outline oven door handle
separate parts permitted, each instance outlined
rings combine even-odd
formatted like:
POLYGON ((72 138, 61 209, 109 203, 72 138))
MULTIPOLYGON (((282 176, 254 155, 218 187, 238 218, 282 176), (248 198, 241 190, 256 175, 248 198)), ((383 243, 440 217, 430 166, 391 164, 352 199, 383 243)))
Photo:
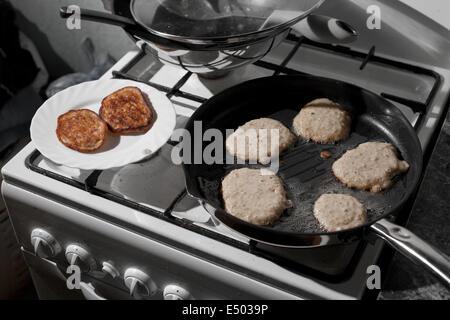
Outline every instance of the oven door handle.
POLYGON ((91 284, 93 283, 80 282, 80 289, 83 295, 86 299, 87 300, 108 300, 102 296, 101 296, 95 292, 95 287, 91 284))

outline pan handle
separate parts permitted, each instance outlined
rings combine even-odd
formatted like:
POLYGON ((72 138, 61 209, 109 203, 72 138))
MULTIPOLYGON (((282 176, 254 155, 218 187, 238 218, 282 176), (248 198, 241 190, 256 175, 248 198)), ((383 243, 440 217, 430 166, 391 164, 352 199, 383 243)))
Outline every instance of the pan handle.
MULTIPOLYGON (((139 25, 132 19, 118 15, 115 15, 110 13, 87 9, 81 8, 80 11, 80 18, 83 20, 90 21, 122 27, 125 31, 129 33, 133 36, 146 41, 173 48, 175 49, 184 48, 184 46, 169 40, 154 35, 143 27, 139 25)), ((60 7, 60 18, 66 19, 72 16, 75 13, 67 7, 60 7)))
MULTIPOLYGON (((80 18, 91 21, 123 27, 139 28, 135 21, 126 17, 121 16, 99 11, 81 8, 80 11, 80 18)), ((60 17, 66 19, 73 15, 75 13, 67 7, 60 7, 60 17)))
POLYGON ((397 225, 385 219, 381 219, 375 223, 370 227, 372 231, 399 252, 414 262, 419 263, 423 265, 436 276, 446 285, 450 288, 450 258, 426 242, 404 227, 397 225))

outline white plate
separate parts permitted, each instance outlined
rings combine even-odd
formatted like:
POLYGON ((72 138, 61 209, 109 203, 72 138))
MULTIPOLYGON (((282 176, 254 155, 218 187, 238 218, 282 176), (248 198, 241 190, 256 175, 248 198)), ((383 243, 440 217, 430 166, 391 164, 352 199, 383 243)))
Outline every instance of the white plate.
POLYGON ((70 167, 88 170, 98 169, 102 170, 121 166, 141 160, 155 152, 168 141, 176 125, 176 113, 170 100, 161 92, 147 85, 137 82, 126 80, 107 79, 83 83, 66 89, 48 99, 38 110, 32 120, 30 130, 32 140, 36 148, 47 158, 56 163, 70 167), (98 114, 103 98, 112 93, 126 86, 132 86, 137 87, 147 94, 157 115, 157 118, 151 129, 144 134, 130 135, 108 135, 105 143, 98 151, 91 153, 81 153, 64 146, 58 139, 56 134, 57 120, 59 116, 71 110, 82 109, 90 109, 98 114))

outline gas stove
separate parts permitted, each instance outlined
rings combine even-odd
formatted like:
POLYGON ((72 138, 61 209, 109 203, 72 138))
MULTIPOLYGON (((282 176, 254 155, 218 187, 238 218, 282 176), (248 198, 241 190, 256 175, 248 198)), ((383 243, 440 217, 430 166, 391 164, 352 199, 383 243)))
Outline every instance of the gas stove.
MULTIPOLYGON (((159 152, 147 160, 115 169, 87 171, 64 167, 45 159, 30 143, 3 168, 3 193, 17 235, 41 298, 77 297, 77 291, 69 291, 64 284, 67 252, 71 245, 77 247, 85 270, 85 283, 80 296, 88 299, 127 298, 155 298, 236 299, 243 298, 296 299, 360 299, 366 295, 367 268, 378 263, 383 251, 383 243, 374 239, 333 247, 309 249, 294 249, 274 247, 253 241, 214 221, 198 202, 187 196, 182 168, 173 164, 169 155, 176 142, 170 140, 159 152), (154 295, 138 293, 122 280, 135 273, 142 291, 148 293, 153 285, 156 289, 154 295), (61 283, 57 289, 47 287, 42 273, 51 274, 61 283), (33 236, 44 238, 46 249, 40 248, 33 236), (142 280, 142 273, 151 276, 142 280)), ((435 133, 445 113, 450 83, 450 70, 434 64, 385 53, 385 46, 379 49, 377 45, 348 47, 318 44, 291 32, 285 41, 259 61, 217 79, 208 79, 181 69, 157 63, 144 44, 140 44, 140 50, 127 53, 103 78, 129 79, 145 83, 166 93, 173 103, 177 114, 177 127, 181 128, 198 107, 209 98, 227 88, 251 79, 284 74, 310 74, 352 83, 381 95, 397 106, 405 115, 417 132, 425 155, 433 148, 435 133)), ((398 221, 405 221, 411 208, 407 206, 398 221)))

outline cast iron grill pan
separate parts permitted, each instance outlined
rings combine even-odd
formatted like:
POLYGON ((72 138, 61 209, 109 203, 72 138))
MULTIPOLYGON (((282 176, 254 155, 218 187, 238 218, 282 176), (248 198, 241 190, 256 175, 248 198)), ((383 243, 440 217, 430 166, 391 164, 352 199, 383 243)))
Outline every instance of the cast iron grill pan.
MULTIPOLYGON (((421 171, 422 155, 419 142, 413 128, 397 108, 387 101, 377 95, 352 85, 328 79, 306 76, 281 76, 253 80, 227 90, 206 102, 190 119, 186 127, 193 134, 193 121, 202 121, 204 131, 209 128, 217 128, 224 133, 226 129, 235 129, 249 120, 264 117, 272 118, 280 121, 295 134, 292 124, 294 118, 305 104, 317 98, 328 98, 342 105, 350 114, 352 118, 351 134, 348 139, 334 144, 317 144, 298 137, 295 145, 281 154, 278 175, 283 181, 288 197, 293 203, 293 207, 285 211, 281 218, 269 226, 254 226, 228 214, 225 223, 234 227, 240 227, 236 223, 245 225, 245 229, 258 229, 263 238, 264 231, 268 231, 267 236, 273 235, 326 234, 313 215, 313 205, 320 195, 326 193, 342 193, 352 195, 366 206, 368 214, 368 225, 391 213, 395 213, 413 192, 421 171), (408 172, 395 177, 391 188, 377 194, 348 188, 338 181, 331 169, 333 162, 339 158, 347 151, 366 141, 390 142, 397 148, 399 158, 407 161, 410 165, 408 172), (328 151, 332 156, 328 159, 322 159, 320 155, 322 151, 328 151)), ((207 203, 223 213, 223 202, 220 190, 221 181, 232 170, 243 167, 259 168, 263 165, 192 164, 184 166, 189 193, 207 203)), ((210 144, 206 142, 203 147, 210 144)))

